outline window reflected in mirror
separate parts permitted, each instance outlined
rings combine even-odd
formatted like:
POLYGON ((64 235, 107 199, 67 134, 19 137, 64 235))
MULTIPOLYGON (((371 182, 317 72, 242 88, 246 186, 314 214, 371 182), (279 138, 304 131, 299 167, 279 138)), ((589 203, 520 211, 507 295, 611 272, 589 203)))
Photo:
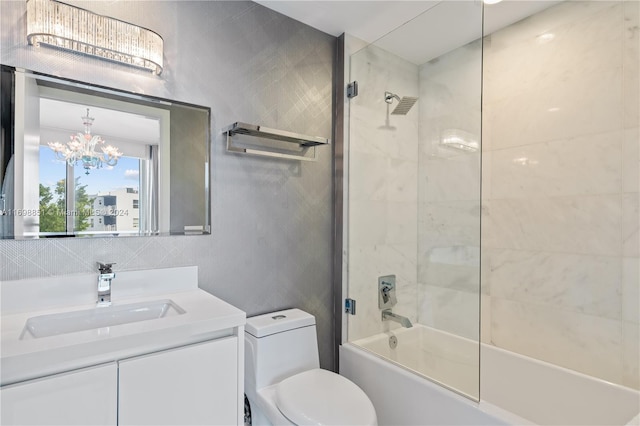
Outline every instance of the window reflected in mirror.
MULTIPOLYGON (((158 194, 153 192, 157 185, 141 185, 151 178, 142 175, 158 168, 156 153, 162 143, 160 127, 162 113, 151 108, 146 112, 153 115, 142 115, 81 104, 43 97, 40 99, 39 186, 39 234, 49 236, 59 233, 80 235, 105 233, 111 235, 150 233, 154 231, 150 224, 158 222, 158 194), (120 154, 114 164, 83 162, 83 158, 101 155, 100 149, 106 146, 116 148, 120 154), (74 143, 78 145, 77 136, 87 141, 94 137, 100 138, 100 146, 80 148, 82 156, 78 161, 71 156, 74 143), (81 118, 92 117, 90 133, 80 133, 81 118), (155 215, 149 220, 141 220, 140 211, 155 215), (64 147, 67 155, 55 151, 55 145, 64 147), (86 108, 86 116, 81 115, 86 108), (88 149, 96 152, 87 153, 88 149)), ((48 96, 55 96, 56 91, 48 91, 48 96)), ((100 100, 93 99, 93 106, 100 100)))

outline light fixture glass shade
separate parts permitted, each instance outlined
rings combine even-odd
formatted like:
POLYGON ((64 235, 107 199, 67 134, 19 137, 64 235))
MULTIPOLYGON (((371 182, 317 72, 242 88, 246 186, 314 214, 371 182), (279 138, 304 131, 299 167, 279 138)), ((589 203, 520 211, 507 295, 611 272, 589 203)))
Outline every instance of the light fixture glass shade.
POLYGON ((29 44, 36 46, 42 44, 102 58, 150 70, 159 75, 163 68, 163 39, 155 32, 120 20, 96 14, 86 10, 53 0, 27 0, 27 39, 29 44))
POLYGON ((89 109, 87 109, 87 115, 82 117, 84 126, 84 133, 78 133, 70 136, 70 141, 65 144, 58 142, 48 142, 49 147, 55 152, 57 157, 66 161, 69 165, 74 166, 81 163, 88 175, 90 170, 100 168, 104 165, 113 166, 117 164, 119 158, 123 155, 117 148, 110 145, 101 148, 102 153, 98 153, 94 150, 100 145, 104 145, 104 141, 100 136, 91 134, 91 126, 94 120, 89 114, 89 109))

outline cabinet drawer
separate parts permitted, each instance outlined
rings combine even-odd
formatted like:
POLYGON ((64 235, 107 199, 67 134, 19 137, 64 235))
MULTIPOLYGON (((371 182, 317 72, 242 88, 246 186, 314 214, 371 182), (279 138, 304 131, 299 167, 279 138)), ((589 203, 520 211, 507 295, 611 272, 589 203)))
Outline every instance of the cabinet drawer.
POLYGON ((19 383, 0 388, 1 425, 115 425, 117 420, 117 364, 114 363, 73 371, 19 383))
POLYGON ((119 362, 119 425, 186 425, 221 424, 228 425, 237 423, 238 368, 238 338, 235 336, 183 347, 129 359, 119 362))

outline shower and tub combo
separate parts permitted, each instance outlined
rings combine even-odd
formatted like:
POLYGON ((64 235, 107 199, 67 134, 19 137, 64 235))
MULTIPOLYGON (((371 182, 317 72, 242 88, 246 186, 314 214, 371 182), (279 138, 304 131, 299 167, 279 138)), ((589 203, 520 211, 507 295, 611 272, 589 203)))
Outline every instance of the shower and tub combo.
POLYGON ((344 184, 337 195, 343 200, 342 235, 335 252, 342 254, 340 290, 349 307, 341 314, 340 372, 363 389, 375 405, 379 424, 426 425, 458 424, 625 425, 640 425, 640 314, 638 304, 638 132, 640 121, 637 110, 640 3, 625 1, 599 2, 511 2, 511 10, 531 8, 498 26, 497 22, 510 11, 478 2, 441 2, 370 45, 343 35, 345 81, 358 83, 359 93, 344 103, 344 184))
POLYGON ((340 349, 341 373, 361 387, 372 401, 377 411, 379 424, 414 425, 438 424, 483 425, 638 425, 639 396, 637 391, 489 345, 481 343, 480 388, 481 399, 478 404, 459 394, 466 390, 471 394, 476 383, 468 378, 478 369, 477 358, 464 357, 465 350, 478 344, 476 342, 418 324, 410 329, 404 328, 345 344, 340 349), (388 344, 391 336, 395 337, 398 346, 393 348, 388 344), (386 389, 395 389, 391 395, 386 389))
POLYGON ((476 355, 478 342, 420 324, 413 325, 407 317, 393 313, 391 308, 397 304, 395 275, 379 277, 378 307, 382 310, 382 321, 392 321, 402 326, 382 333, 347 343, 340 348, 342 374, 362 387, 377 407, 386 407, 380 411, 380 424, 485 424, 490 425, 503 424, 624 425, 637 423, 640 400, 640 394, 636 391, 545 362, 482 343, 479 348, 481 363, 476 355), (480 385, 481 404, 472 404, 464 398, 451 396, 451 391, 472 398, 480 385), (393 403, 385 389, 394 388, 393 403), (479 383, 476 375, 478 371, 483 379, 479 383), (447 404, 437 402, 451 397, 447 404), (386 387, 379 388, 380 380, 384 381, 386 387))

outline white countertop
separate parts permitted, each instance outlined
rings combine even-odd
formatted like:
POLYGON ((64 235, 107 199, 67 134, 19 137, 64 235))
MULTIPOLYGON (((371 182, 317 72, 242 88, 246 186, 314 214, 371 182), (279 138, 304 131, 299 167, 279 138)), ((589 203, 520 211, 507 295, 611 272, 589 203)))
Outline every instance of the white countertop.
POLYGON ((112 305, 126 304, 169 299, 184 310, 185 314, 40 338, 20 339, 27 319, 36 316, 95 308, 96 274, 84 276, 60 277, 50 279, 6 282, 0 283, 0 294, 2 306, 0 352, 0 386, 21 381, 108 362, 220 337, 233 335, 246 321, 246 314, 233 306, 197 288, 197 268, 189 267, 118 273, 113 283, 112 305), (43 309, 47 302, 46 295, 50 297, 51 308, 43 309), (24 297, 37 297, 32 303, 25 302, 24 297), (62 303, 65 298, 74 301, 73 306, 62 303))

